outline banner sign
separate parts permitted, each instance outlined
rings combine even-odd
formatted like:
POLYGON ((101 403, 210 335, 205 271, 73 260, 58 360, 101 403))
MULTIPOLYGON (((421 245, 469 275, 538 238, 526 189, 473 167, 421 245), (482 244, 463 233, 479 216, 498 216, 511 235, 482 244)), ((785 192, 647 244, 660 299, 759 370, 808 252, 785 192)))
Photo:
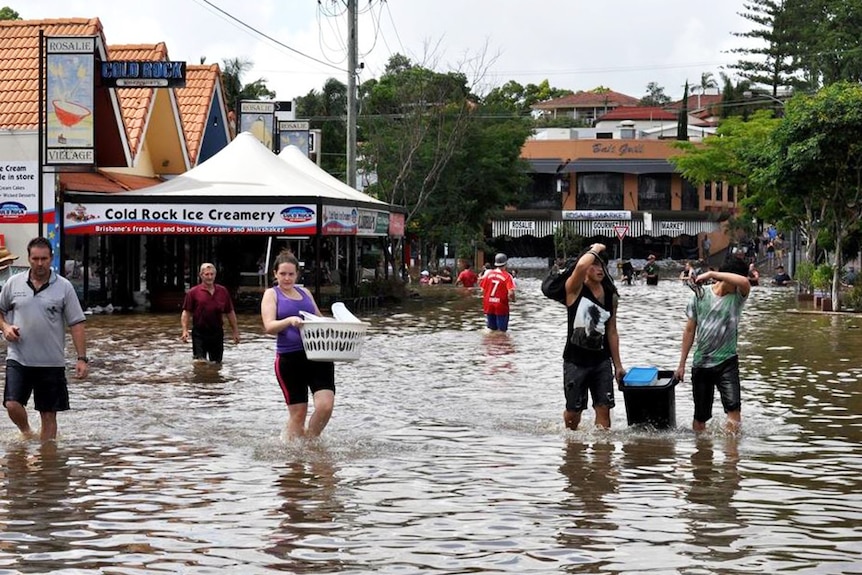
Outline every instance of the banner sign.
POLYGON ((536 222, 531 220, 523 220, 521 221, 509 221, 509 227, 510 231, 530 232, 534 232, 536 229, 536 222))
POLYGON ((389 232, 389 213, 382 211, 358 209, 357 235, 362 236, 387 236, 389 232))
POLYGON ((592 224, 592 231, 600 234, 601 235, 616 235, 616 228, 620 225, 616 222, 600 221, 593 221, 592 224))
POLYGON ((197 204, 154 204, 66 203, 64 216, 66 233, 75 235, 92 234, 251 234, 315 235, 317 226, 317 214, 315 205, 222 204, 216 207, 197 204))
POLYGON ((270 150, 275 151, 273 145, 274 124, 277 102, 259 100, 257 101, 249 100, 240 101, 237 133, 246 132, 250 132, 270 150))
POLYGON ((93 114, 95 103, 94 98, 95 80, 94 76, 96 37, 45 37, 46 71, 46 96, 47 116, 45 142, 45 165, 91 165, 95 164, 93 114))
POLYGON ((100 64, 100 75, 103 87, 163 87, 180 88, 186 86, 186 62, 182 61, 107 61, 100 64))
POLYGON ((631 211, 625 210, 564 210, 562 213, 562 220, 608 220, 612 219, 623 220, 632 220, 631 211))
POLYGON ((662 232, 673 232, 680 233, 684 232, 685 228, 684 222, 678 221, 679 222, 667 221, 660 221, 659 224, 659 230, 662 232))
POLYGON ((38 223, 38 161, 0 161, 0 223, 38 223))
POLYGON ((405 215, 402 213, 390 213, 389 218, 389 236, 399 238, 404 237, 405 233, 405 215))
POLYGON ((346 206, 335 206, 323 205, 323 212, 322 227, 324 235, 357 235, 358 219, 359 214, 357 208, 346 206))
POLYGON ((278 121, 279 147, 279 151, 284 149, 290 145, 298 147, 307 157, 310 151, 310 134, 308 121, 278 121))

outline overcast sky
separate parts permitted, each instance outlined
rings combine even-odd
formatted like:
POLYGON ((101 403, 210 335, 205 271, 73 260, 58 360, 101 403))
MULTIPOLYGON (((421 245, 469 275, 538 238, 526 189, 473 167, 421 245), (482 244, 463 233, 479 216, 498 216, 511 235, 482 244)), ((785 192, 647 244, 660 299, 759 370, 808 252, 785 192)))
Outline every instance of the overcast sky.
MULTIPOLYGON (((358 40, 360 60, 365 64, 358 81, 379 77, 389 57, 398 52, 439 71, 464 70, 474 83, 479 94, 513 79, 524 85, 548 79, 553 87, 585 91, 601 85, 638 98, 644 96, 648 82, 655 81, 674 99, 681 98, 685 81, 699 85, 702 72, 712 72, 718 81, 720 70, 737 59, 726 51, 743 43, 731 33, 751 30, 752 24, 737 14, 743 10, 743 0, 534 0, 530 1, 494 0, 357 0, 360 9, 358 40), (484 54, 484 64, 476 62, 484 54)), ((238 56, 254 63, 254 69, 242 79, 247 83, 262 77, 280 100, 288 100, 321 88, 330 76, 346 83, 346 20, 343 0, 6 0, 23 18, 100 17, 109 44, 166 42, 171 59, 197 64, 203 56, 209 64, 238 56), (265 34, 271 41, 251 31, 236 19, 265 34)))

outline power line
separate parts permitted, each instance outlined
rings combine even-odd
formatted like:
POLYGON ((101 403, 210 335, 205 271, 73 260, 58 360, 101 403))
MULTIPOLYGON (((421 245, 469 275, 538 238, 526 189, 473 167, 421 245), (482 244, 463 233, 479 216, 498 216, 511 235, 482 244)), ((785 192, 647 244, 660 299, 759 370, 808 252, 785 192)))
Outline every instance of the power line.
POLYGON ((266 39, 274 44, 298 55, 318 63, 335 69, 344 72, 344 70, 328 62, 319 59, 298 50, 279 41, 258 29, 250 25, 217 6, 209 0, 195 0, 195 2, 202 3, 215 10, 222 15, 227 18, 259 36, 266 39))

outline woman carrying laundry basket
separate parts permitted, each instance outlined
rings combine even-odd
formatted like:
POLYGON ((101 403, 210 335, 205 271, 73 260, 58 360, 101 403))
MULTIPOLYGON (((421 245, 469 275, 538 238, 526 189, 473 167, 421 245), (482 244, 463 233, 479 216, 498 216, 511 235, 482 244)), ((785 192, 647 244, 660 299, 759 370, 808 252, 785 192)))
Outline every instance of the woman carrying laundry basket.
POLYGON ((288 439, 306 436, 315 437, 320 435, 330 419, 333 410, 335 393, 334 363, 325 361, 310 361, 306 356, 300 332, 303 321, 301 312, 317 315, 321 315, 314 298, 308 290, 296 285, 299 269, 299 262, 292 253, 286 250, 277 255, 273 268, 276 286, 265 290, 261 304, 261 315, 265 333, 277 336, 275 373, 289 411, 286 433, 288 439), (314 410, 306 428, 309 389, 313 398, 314 410))

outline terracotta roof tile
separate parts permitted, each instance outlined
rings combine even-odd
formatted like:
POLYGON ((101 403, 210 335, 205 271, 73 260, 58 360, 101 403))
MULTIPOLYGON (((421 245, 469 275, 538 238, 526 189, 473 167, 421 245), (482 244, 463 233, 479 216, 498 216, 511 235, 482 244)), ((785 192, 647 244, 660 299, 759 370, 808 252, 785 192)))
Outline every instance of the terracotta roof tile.
POLYGON ((109 193, 115 193, 146 188, 161 183, 163 179, 99 171, 97 172, 61 172, 59 176, 62 188, 67 191, 109 193))
POLYGON ((176 96, 191 163, 196 164, 216 87, 216 82, 221 82, 221 73, 218 64, 209 65, 188 65, 186 69, 186 87, 174 89, 176 96))
POLYGON ((582 91, 569 95, 535 104, 531 107, 535 109, 552 109, 582 107, 603 107, 636 106, 639 100, 636 98, 609 90, 607 91, 582 91))
MULTIPOLYGON (((116 88, 117 93, 130 147, 134 156, 136 156, 143 141, 146 120, 155 94, 154 88, 116 88)), ((154 44, 109 45, 107 48, 109 60, 164 61, 168 59, 167 47, 164 42, 154 44)))
POLYGON ((104 37, 102 25, 98 18, 67 18, 59 19, 0 21, 0 128, 12 130, 37 130, 39 121, 38 106, 39 95, 38 77, 39 29, 43 30, 46 36, 70 35, 77 36, 100 36, 104 46, 104 37))

